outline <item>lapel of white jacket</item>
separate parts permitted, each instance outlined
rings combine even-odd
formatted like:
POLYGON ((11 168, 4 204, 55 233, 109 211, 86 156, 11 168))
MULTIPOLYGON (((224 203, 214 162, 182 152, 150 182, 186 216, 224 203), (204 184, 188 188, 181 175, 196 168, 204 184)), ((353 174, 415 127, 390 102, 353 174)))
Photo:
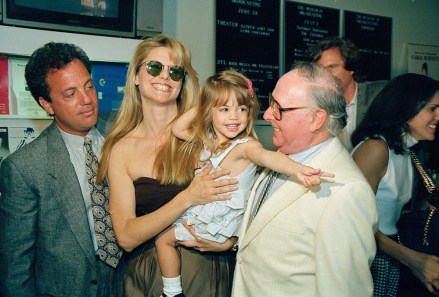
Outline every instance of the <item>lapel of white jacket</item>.
MULTIPOLYGON (((280 212, 307 192, 309 189, 294 181, 290 180, 286 182, 276 191, 272 193, 270 197, 261 208, 251 224, 248 227, 248 221, 255 198, 255 191, 257 187, 270 171, 269 169, 265 169, 253 187, 251 195, 249 199, 242 225, 238 244, 240 250, 246 247, 273 218, 280 212)), ((332 142, 318 155, 310 161, 307 165, 316 168, 320 168, 323 172, 333 158, 344 150, 347 153, 340 141, 335 137, 332 142)), ((322 181, 325 182, 332 182, 329 178, 328 181, 322 181)))
POLYGON ((249 226, 248 225, 248 216, 250 215, 250 211, 246 211, 246 226, 243 226, 242 230, 245 234, 239 246, 240 249, 243 249, 277 214, 304 194, 308 189, 305 187, 295 182, 286 182, 283 186, 276 191, 272 193, 270 197, 264 204, 261 208, 258 213, 249 226))

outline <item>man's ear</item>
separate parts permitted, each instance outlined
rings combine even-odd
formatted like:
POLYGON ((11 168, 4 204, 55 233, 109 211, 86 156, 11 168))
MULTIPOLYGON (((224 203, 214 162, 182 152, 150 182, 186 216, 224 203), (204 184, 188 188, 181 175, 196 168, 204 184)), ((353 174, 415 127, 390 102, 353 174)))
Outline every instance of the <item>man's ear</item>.
POLYGON ((321 109, 317 109, 313 111, 312 120, 310 127, 311 131, 313 132, 319 130, 323 128, 326 122, 327 118, 327 113, 325 110, 321 109))
POLYGON ((39 98, 39 102, 40 104, 49 115, 54 115, 54 111, 52 107, 52 104, 46 100, 42 97, 40 96, 39 98))

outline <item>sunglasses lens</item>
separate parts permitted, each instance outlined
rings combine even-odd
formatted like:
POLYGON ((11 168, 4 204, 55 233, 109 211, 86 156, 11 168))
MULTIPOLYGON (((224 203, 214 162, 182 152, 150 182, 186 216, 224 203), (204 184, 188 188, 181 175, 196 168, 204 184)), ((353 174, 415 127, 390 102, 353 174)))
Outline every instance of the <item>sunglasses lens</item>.
MULTIPOLYGON (((159 76, 161 72, 165 66, 161 63, 157 61, 151 61, 146 64, 146 70, 148 74, 155 77, 159 76)), ((169 75, 173 81, 177 81, 181 80, 184 76, 185 75, 185 71, 183 67, 179 66, 172 66, 170 67, 169 68, 169 75)))
POLYGON ((155 61, 151 61, 146 64, 146 69, 147 73, 155 77, 160 75, 161 72, 164 66, 159 62, 155 61))
POLYGON ((177 66, 171 66, 173 67, 169 67, 169 74, 172 80, 177 81, 181 80, 185 74, 185 69, 184 71, 183 67, 177 66))

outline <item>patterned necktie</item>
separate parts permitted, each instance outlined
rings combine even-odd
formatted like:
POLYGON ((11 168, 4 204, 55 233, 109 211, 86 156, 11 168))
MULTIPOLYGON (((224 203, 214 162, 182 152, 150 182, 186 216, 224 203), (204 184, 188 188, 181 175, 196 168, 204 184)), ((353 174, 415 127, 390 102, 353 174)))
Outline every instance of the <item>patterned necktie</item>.
POLYGON ((84 139, 84 146, 86 150, 86 171, 90 192, 92 204, 92 210, 94 221, 94 227, 98 248, 98 254, 100 259, 109 265, 115 268, 117 265, 122 254, 122 250, 117 244, 112 225, 109 213, 109 202, 108 204, 109 190, 106 180, 101 184, 96 184, 96 177, 98 166, 98 160, 92 149, 91 144, 92 142, 90 138, 86 137, 84 139))
POLYGON ((249 226, 254 219, 258 212, 260 208, 264 203, 267 198, 273 184, 277 177, 278 177, 279 173, 274 171, 272 171, 267 175, 267 180, 262 190, 259 195, 250 217, 250 219, 248 225, 249 226))

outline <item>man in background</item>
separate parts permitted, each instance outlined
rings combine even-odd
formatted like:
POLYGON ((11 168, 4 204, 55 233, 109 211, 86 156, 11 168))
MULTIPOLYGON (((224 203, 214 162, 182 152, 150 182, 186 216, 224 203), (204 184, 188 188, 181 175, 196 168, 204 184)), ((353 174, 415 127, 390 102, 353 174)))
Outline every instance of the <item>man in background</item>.
MULTIPOLYGON (((119 260, 122 252, 114 242, 111 249, 101 250, 108 247, 108 240, 95 232, 101 221, 95 221, 97 215, 101 214, 104 220, 107 216, 103 210, 108 202, 107 191, 103 189, 99 197, 103 203, 101 209, 95 202, 96 193, 90 186, 90 171, 86 167, 86 150, 84 145, 86 138, 91 140, 91 148, 98 157, 104 139, 103 134, 106 127, 100 125, 96 128, 98 113, 98 100, 91 76, 91 62, 85 53, 75 45, 63 43, 48 43, 33 53, 25 69, 26 82, 34 98, 54 119, 53 123, 34 140, 7 157, 1 164, 0 173, 0 293, 2 297, 34 296, 81 297, 90 296, 105 297, 122 296, 123 265, 119 260)), ((110 229, 104 229, 111 235, 111 222, 110 229)))
POLYGON ((340 137, 343 143, 349 151, 352 149, 350 138, 353 132, 363 118, 369 106, 377 94, 380 92, 387 82, 383 80, 377 81, 368 81, 362 82, 362 77, 360 63, 360 51, 352 42, 344 38, 338 37, 328 37, 313 46, 308 52, 308 56, 310 60, 319 64, 330 70, 332 74, 341 80, 343 89, 343 94, 346 101, 346 110, 348 115, 347 124, 343 132, 340 137))

